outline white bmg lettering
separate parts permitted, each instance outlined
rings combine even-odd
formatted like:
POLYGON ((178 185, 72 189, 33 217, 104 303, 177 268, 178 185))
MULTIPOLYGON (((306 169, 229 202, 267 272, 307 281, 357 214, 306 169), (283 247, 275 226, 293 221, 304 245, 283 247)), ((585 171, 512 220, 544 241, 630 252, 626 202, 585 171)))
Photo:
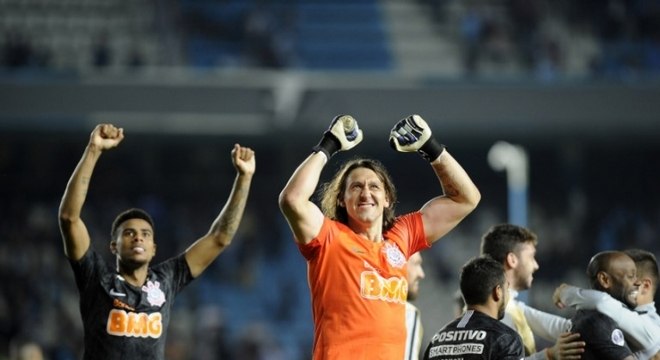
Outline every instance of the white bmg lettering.
POLYGON ((440 333, 437 337, 437 341, 441 342, 452 341, 477 340, 482 340, 486 338, 487 333, 483 330, 460 330, 456 331, 448 331, 440 333))
POLYGON ((443 355, 457 355, 478 354, 482 354, 484 349, 484 345, 477 343, 463 343, 465 344, 445 345, 440 345, 432 347, 429 351, 429 357, 435 357, 443 355))

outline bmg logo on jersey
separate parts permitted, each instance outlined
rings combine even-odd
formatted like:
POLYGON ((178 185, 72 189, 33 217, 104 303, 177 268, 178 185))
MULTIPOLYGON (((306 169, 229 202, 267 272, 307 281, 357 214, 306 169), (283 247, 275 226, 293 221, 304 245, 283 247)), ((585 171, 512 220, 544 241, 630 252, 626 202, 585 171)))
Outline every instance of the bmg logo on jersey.
POLYGON ((116 309, 112 309, 109 314, 107 322, 107 332, 112 335, 116 336, 135 337, 144 337, 159 338, 162 333, 162 316, 160 312, 150 313, 151 314, 143 313, 127 312, 123 310, 116 309))
POLYGON ((394 302, 404 304, 406 301, 408 290, 408 285, 406 279, 398 277, 393 277, 386 279, 381 276, 375 271, 365 271, 361 273, 360 286, 360 291, 363 298, 374 300, 382 300, 390 302, 394 302))

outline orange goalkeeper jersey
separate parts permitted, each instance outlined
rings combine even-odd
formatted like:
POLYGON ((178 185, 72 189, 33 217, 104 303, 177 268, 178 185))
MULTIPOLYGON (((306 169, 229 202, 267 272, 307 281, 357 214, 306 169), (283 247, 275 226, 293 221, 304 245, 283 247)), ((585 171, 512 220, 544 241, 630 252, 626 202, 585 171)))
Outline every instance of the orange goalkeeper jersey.
POLYGON ((308 244, 298 246, 308 264, 308 278, 311 294, 314 325, 314 360, 341 359, 359 360, 364 359, 374 360, 379 359, 398 360, 404 357, 406 339, 405 316, 405 305, 408 289, 406 277, 406 263, 410 255, 429 246, 425 239, 421 213, 415 212, 397 218, 393 227, 383 234, 384 241, 377 243, 364 239, 342 223, 326 218, 317 237, 308 244))

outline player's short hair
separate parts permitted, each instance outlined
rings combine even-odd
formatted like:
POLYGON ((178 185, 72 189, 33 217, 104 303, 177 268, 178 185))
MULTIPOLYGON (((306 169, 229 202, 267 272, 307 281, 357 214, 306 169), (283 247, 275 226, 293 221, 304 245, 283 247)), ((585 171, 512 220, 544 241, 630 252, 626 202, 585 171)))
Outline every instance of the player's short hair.
POLYGON ((345 224, 348 224, 348 214, 345 207, 341 206, 339 200, 346 189, 346 181, 351 172, 358 168, 366 168, 374 171, 383 183, 386 195, 390 203, 390 207, 384 208, 383 219, 383 230, 387 230, 393 225, 395 217, 394 210, 397 199, 396 189, 392 180, 388 172, 383 164, 377 160, 361 158, 357 158, 346 162, 339 170, 331 180, 323 185, 320 192, 321 198, 321 208, 323 212, 327 217, 345 224))
POLYGON ((591 287, 594 289, 601 290, 605 291, 601 286, 598 280, 598 273, 602 271, 604 272, 608 272, 610 265, 611 260, 615 257, 623 253, 619 251, 603 251, 594 255, 589 262, 587 267, 586 274, 590 282, 591 287))
POLYGON ((485 304, 491 295, 493 289, 499 285, 504 289, 504 285, 506 280, 504 271, 504 267, 502 263, 495 260, 488 256, 481 256, 469 260, 462 268, 460 276, 460 289, 464 300, 467 305, 474 305, 485 304))
POLYGON ((648 251, 640 249, 628 249, 623 252, 632 258, 636 265, 638 278, 645 277, 649 277, 651 280, 654 294, 657 289, 658 283, 660 277, 659 274, 658 263, 656 258, 654 254, 648 251))
POLYGON ((111 231, 111 238, 115 237, 117 229, 121 226, 121 224, 128 220, 135 219, 140 219, 144 220, 149 223, 153 230, 155 231, 154 221, 148 213, 144 210, 137 208, 131 208, 120 213, 115 219, 112 224, 111 231))
POLYGON ((487 255, 497 261, 504 263, 508 254, 512 252, 518 254, 522 245, 526 243, 530 243, 535 246, 537 245, 537 235, 528 229, 524 227, 512 224, 499 224, 493 226, 482 236, 481 247, 481 255, 487 255))

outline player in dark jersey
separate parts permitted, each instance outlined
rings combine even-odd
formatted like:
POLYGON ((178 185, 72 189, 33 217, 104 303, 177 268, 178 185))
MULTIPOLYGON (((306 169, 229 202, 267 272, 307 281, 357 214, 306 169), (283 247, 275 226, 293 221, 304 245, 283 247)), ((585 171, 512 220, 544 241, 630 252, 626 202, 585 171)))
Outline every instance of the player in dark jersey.
POLYGON ((462 316, 451 322, 434 335, 425 352, 424 359, 452 360, 456 359, 469 360, 519 360, 524 358, 524 350, 521 338, 514 330, 500 321, 504 315, 509 295, 508 289, 509 285, 505 278, 503 265, 487 256, 482 256, 471 260, 464 265, 460 277, 460 286, 467 308, 462 316))
POLYGON ((591 289, 583 289, 565 284, 560 285, 553 294, 553 301, 560 309, 569 306, 581 309, 593 309, 607 315, 615 321, 623 332, 628 345, 638 360, 647 360, 655 357, 660 360, 660 317, 656 310, 654 300, 660 277, 657 260, 654 254, 648 251, 640 249, 629 249, 624 251, 636 264, 636 274, 640 283, 639 290, 636 297, 637 307, 633 310, 623 306, 621 302, 604 292, 591 289))
MULTIPOLYGON (((639 282, 636 275, 636 266, 632 258, 620 251, 603 251, 592 257, 587 268, 587 275, 593 289, 605 292, 621 302, 621 306, 633 309, 637 306, 636 298, 639 286, 639 282)), ((631 360, 635 358, 625 342, 623 332, 613 319, 595 310, 578 310, 572 320, 572 331, 580 333, 586 344, 585 351, 582 355, 583 360, 631 360)))
POLYGON ((195 278, 199 276, 230 243, 241 220, 255 168, 255 157, 251 149, 235 145, 230 154, 237 173, 229 199, 207 233, 196 241, 181 254, 154 266, 149 265, 156 252, 153 222, 149 214, 139 209, 130 209, 118 215, 112 225, 110 248, 116 259, 115 269, 90 247, 90 236, 81 217, 82 208, 94 168, 102 153, 117 146, 124 138, 123 129, 107 124, 101 124, 94 129, 84 153, 68 183, 59 210, 60 227, 64 243, 64 249, 73 269, 77 286, 80 293, 80 308, 84 329, 84 359, 104 360, 109 359, 164 359, 165 342, 174 296, 195 278))

